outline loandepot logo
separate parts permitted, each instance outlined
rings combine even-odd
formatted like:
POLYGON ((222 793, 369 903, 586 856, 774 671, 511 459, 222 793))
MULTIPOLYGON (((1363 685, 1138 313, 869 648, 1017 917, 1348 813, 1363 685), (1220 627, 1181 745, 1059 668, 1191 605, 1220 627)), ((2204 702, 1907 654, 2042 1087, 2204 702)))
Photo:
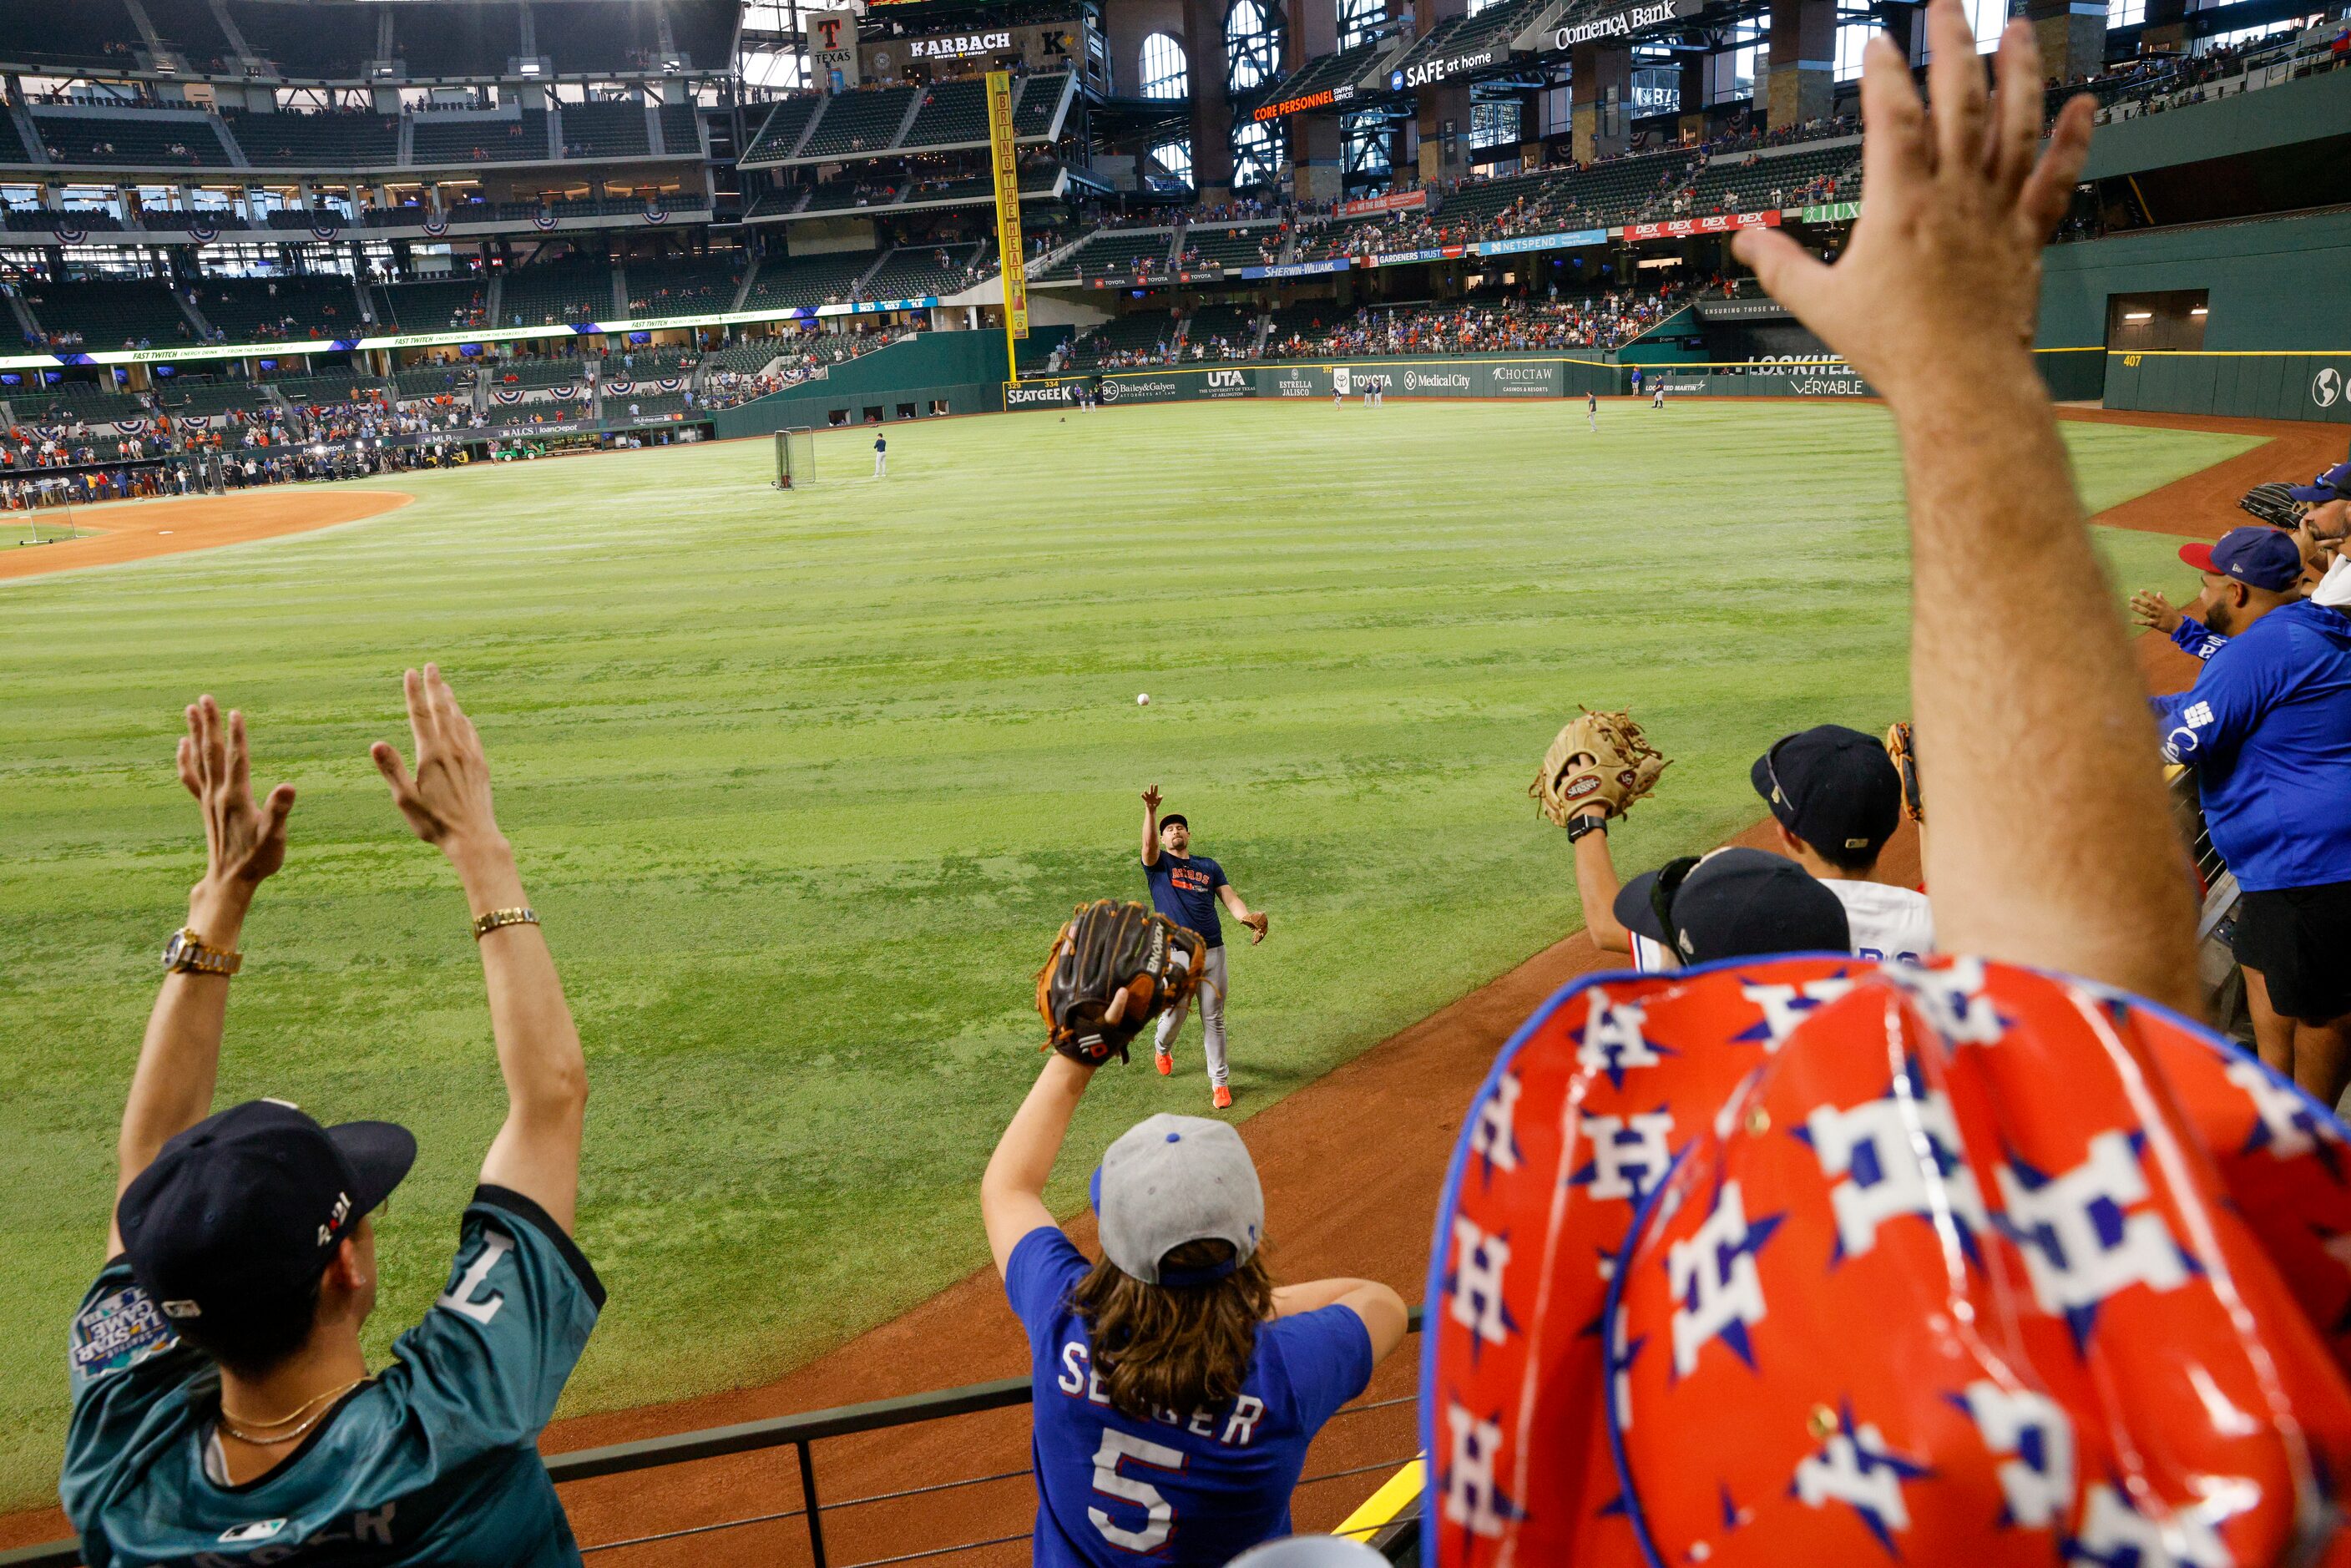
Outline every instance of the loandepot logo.
POLYGON ((2343 380, 2341 373, 2333 367, 2320 369, 2314 378, 2311 388, 2311 395, 2316 405, 2322 408, 2332 407, 2342 394, 2343 380))

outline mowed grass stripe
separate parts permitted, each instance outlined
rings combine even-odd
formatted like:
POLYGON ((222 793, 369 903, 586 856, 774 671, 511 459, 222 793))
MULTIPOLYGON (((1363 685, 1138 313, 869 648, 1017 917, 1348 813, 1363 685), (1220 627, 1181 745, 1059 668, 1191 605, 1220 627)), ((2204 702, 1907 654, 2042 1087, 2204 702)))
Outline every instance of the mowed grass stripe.
MULTIPOLYGON (((1628 871, 1732 832, 1756 814, 1746 764, 1777 733, 1823 719, 1881 726, 1906 706, 1906 557, 1891 425, 1871 407, 1609 404, 1594 438, 1569 405, 1396 404, 1377 412, 1314 403, 1040 413, 893 428, 891 479, 871 483, 870 434, 820 434, 820 489, 778 496, 765 442, 465 470, 402 481, 417 503, 376 521, 199 555, 0 585, 0 814, 11 851, 0 883, 12 961, 0 975, 0 1500, 48 1496, 64 1429, 63 1323, 99 1260, 115 1125, 166 934, 199 867, 195 817, 170 771, 179 707, 203 689, 252 715, 259 778, 300 787, 289 868, 256 907, 234 999, 221 1095, 286 1094, 329 1118, 387 1114, 416 1128, 423 1155, 381 1227, 385 1291, 369 1349, 378 1358, 438 1291, 455 1215, 503 1107, 475 959, 453 879, 390 811, 364 747, 403 736, 397 671, 437 656, 482 725, 502 809, 572 995, 595 1073, 580 1236, 613 1297, 566 1408, 611 1407, 766 1378, 893 1313, 981 1260, 976 1175, 1036 1065, 1029 981, 1051 928, 1081 897, 1134 894, 1135 792, 1157 779, 1277 931, 1236 957, 1232 1044, 1243 1114, 1301 1085, 1578 924, 1566 853, 1520 792, 1552 728, 1577 701, 1633 706, 1677 764, 1615 842, 1628 871)), ((2066 430, 2091 504, 2108 506, 2243 449, 2243 438, 2074 424, 2066 430)), ((1072 1140, 1084 1152, 1151 1109, 1207 1110, 1195 1033, 1172 1084, 1134 1068, 1104 1076, 1072 1140)), ((2184 581, 2168 539, 2109 538, 2125 586, 2184 581)), ((1086 1160, 1073 1156, 1056 1197, 1075 1204, 1086 1160)))

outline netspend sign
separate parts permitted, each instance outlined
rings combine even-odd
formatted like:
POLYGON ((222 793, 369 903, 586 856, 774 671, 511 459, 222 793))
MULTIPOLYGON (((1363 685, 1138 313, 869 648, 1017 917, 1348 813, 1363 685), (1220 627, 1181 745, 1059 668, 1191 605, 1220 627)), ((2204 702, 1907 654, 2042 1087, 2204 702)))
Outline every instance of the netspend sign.
POLYGON ((1705 0, 1648 0, 1645 3, 1631 5, 1556 27, 1552 35, 1552 48, 1564 51, 1577 45, 1602 40, 1629 37, 1634 34, 1695 16, 1703 9, 1705 0))

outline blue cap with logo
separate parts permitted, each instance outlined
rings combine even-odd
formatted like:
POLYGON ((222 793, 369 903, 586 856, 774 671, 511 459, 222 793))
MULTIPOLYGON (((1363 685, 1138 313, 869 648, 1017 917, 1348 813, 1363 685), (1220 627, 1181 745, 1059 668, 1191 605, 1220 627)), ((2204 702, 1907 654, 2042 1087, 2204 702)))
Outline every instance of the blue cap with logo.
POLYGON ((2210 545, 2190 544, 2179 548, 2179 559, 2198 570, 2224 576, 2269 591, 2283 591, 2301 580, 2304 566, 2300 549, 2290 535, 2260 525, 2233 528, 2210 545))
POLYGON ((2351 497, 2351 461, 2332 466, 2315 476, 2309 486, 2289 486, 2287 493, 2294 500, 2322 505, 2351 497))
POLYGON ((116 1214, 134 1276, 170 1319, 199 1319, 266 1306, 313 1286, 360 1218, 382 1202, 412 1166, 417 1149, 413 1134, 394 1124, 360 1121, 327 1128, 289 1103, 266 1099, 248 1102, 205 1119, 172 1138, 124 1191, 116 1214))

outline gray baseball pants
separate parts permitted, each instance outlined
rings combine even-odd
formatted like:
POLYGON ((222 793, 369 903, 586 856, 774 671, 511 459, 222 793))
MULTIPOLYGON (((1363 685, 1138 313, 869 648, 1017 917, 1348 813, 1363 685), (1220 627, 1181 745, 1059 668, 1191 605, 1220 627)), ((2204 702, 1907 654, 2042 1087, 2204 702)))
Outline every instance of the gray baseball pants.
MULTIPOLYGON (((1227 1084, 1228 1072, 1225 1013, 1227 981, 1227 948, 1221 945, 1206 949, 1203 969, 1203 982, 1196 993, 1202 1017, 1206 1061, 1212 1086, 1227 1084)), ((1170 1053, 1176 1038, 1183 1027, 1193 1003, 1189 999, 1163 1014, 1155 1037, 1155 1050, 1161 1054, 1170 1053)))

